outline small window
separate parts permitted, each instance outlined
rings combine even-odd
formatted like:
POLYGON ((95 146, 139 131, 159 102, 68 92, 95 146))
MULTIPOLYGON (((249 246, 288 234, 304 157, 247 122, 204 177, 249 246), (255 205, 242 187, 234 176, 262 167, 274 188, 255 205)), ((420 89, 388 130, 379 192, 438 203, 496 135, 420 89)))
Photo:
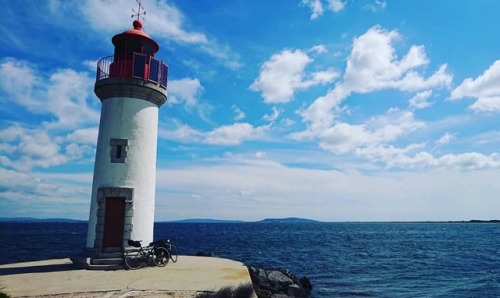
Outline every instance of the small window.
POLYGON ((111 149, 110 153, 111 163, 125 163, 125 160, 127 156, 127 152, 128 140, 126 139, 111 139, 110 142, 111 149))

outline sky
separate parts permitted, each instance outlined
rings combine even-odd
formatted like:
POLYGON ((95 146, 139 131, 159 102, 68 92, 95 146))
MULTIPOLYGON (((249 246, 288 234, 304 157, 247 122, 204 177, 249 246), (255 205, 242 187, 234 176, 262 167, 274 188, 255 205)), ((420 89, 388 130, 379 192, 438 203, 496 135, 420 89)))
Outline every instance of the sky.
MULTIPOLYGON (((165 221, 194 218, 257 220, 273 217, 301 217, 325 221, 412 221, 500 219, 500 41, 498 37, 500 2, 495 0, 405 0, 275 0, 271 1, 223 0, 214 1, 142 0, 145 11, 144 30, 161 45, 157 57, 169 65, 168 102, 159 109, 158 152, 155 221, 165 221)), ((88 219, 101 103, 93 91, 97 60, 113 54, 112 36, 132 28, 131 13, 138 8, 134 0, 16 1, 1 0, 0 83, 0 217, 24 217, 88 219)))

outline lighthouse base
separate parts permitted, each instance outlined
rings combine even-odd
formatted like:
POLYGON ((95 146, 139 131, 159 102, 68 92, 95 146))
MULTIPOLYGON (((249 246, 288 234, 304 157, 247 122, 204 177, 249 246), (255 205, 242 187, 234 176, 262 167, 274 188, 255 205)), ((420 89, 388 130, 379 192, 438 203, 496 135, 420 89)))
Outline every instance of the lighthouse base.
POLYGON ((113 249, 106 249, 102 252, 98 252, 94 249, 85 248, 83 252, 76 256, 71 257, 70 259, 73 263, 74 267, 81 269, 94 270, 119 270, 124 268, 124 261, 123 254, 122 250, 117 248, 113 249))

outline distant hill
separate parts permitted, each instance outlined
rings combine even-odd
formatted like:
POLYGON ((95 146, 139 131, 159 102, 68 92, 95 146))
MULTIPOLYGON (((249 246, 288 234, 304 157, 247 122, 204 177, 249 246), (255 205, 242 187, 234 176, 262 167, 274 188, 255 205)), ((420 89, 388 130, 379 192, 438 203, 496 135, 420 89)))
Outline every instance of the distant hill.
POLYGON ((63 218, 42 218, 44 219, 36 218, 24 217, 21 217, 17 218, 0 218, 0 222, 64 222, 68 223, 77 222, 86 222, 86 220, 79 220, 63 218))
POLYGON ((287 218, 267 218, 261 221, 257 221, 260 223, 308 223, 319 222, 319 221, 308 219, 294 217, 291 217, 287 218))
POLYGON ((183 219, 185 220, 169 221, 167 222, 176 223, 242 223, 245 221, 237 220, 226 220, 208 219, 183 219))

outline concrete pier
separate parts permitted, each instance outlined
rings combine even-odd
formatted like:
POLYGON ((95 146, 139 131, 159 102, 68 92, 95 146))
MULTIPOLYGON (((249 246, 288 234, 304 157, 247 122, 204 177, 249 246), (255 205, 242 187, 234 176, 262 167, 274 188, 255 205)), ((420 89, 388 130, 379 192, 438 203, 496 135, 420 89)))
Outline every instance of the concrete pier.
POLYGON ((251 284, 250 276, 247 268, 243 263, 227 259, 206 257, 180 256, 176 263, 169 262, 165 267, 145 267, 138 270, 125 270, 107 271, 75 269, 70 259, 59 259, 0 265, 0 290, 12 297, 120 297, 193 297, 200 293, 209 292, 215 292, 224 287, 236 287, 247 284, 251 284))

